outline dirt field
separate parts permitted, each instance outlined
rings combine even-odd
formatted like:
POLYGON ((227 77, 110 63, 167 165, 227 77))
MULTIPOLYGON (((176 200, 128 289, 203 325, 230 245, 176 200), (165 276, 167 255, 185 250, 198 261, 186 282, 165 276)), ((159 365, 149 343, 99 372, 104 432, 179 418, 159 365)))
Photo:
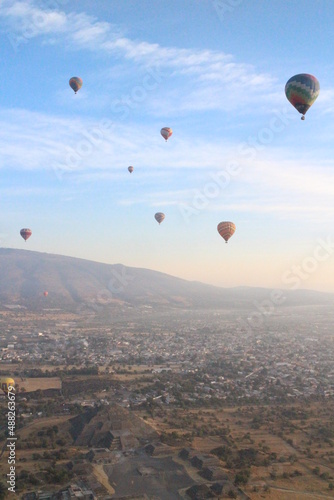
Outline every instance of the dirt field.
POLYGON ((61 379, 58 377, 46 377, 44 378, 23 378, 23 380, 19 378, 16 381, 19 386, 21 393, 24 388, 26 392, 33 392, 38 390, 42 390, 53 389, 61 390, 62 386, 61 379))
POLYGON ((23 428, 18 430, 17 433, 20 437, 20 439, 25 439, 29 437, 34 431, 38 431, 45 427, 51 427, 55 425, 60 427, 67 421, 72 417, 67 415, 65 416, 59 416, 40 418, 26 424, 23 428))

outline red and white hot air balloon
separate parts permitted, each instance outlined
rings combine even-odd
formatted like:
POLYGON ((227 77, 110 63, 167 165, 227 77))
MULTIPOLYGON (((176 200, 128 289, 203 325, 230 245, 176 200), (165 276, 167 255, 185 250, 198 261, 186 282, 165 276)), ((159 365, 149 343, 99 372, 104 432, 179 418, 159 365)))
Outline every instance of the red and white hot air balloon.
POLYGON ((22 238, 26 241, 32 234, 32 233, 31 229, 27 228, 24 228, 20 230, 20 234, 22 238))

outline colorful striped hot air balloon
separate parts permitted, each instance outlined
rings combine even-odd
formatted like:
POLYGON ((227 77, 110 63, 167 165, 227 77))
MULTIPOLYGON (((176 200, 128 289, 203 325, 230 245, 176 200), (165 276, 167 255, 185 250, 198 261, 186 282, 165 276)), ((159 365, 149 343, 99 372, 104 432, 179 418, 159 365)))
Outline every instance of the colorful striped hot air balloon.
POLYGON ((20 230, 20 234, 22 238, 26 241, 32 234, 32 233, 31 229, 25 228, 24 228, 20 230))
POLYGON ((300 119, 305 120, 305 115, 308 110, 317 98, 320 92, 320 86, 317 78, 312 75, 308 74, 298 74, 289 79, 285 87, 285 92, 286 96, 289 101, 297 110, 297 111, 303 115, 300 119))
POLYGON ((77 77, 72 77, 69 81, 69 83, 70 87, 74 90, 75 94, 79 91, 78 90, 82 87, 83 82, 81 78, 77 77))
POLYGON ((157 213, 156 213, 154 217, 155 217, 155 218, 159 224, 159 226, 164 219, 165 218, 165 214, 160 212, 159 212, 157 213))
POLYGON ((134 168, 133 166, 129 166, 128 169, 128 170, 130 173, 131 174, 133 172, 134 168))
POLYGON ((163 127, 160 132, 162 136, 166 141, 167 143, 167 141, 172 134, 173 132, 171 128, 167 127, 163 127))
POLYGON ((235 223, 231 222, 225 221, 218 224, 217 229, 220 235, 225 241, 227 243, 228 241, 234 233, 236 229, 235 223))

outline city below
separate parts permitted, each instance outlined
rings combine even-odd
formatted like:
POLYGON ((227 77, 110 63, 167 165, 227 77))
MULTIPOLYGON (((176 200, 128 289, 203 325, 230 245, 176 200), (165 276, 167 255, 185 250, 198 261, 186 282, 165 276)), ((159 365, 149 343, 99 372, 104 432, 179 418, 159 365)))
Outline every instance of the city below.
MULTIPOLYGON (((0 311, 0 377, 13 377, 16 387, 16 491, 26 500, 42 499, 99 498, 175 499, 180 498, 275 498, 287 489, 294 499, 303 491, 315 498, 333 498, 334 430, 333 426, 334 364, 333 308, 327 305, 276 307, 274 311, 255 315, 256 308, 199 310, 141 305, 137 307, 122 304, 118 309, 82 306, 77 313, 46 307, 38 311, 29 311, 20 306, 4 305, 0 311)), ((2 425, 3 464, 6 469, 6 428, 2 425)), ((5 423, 6 396, 4 392, 0 403, 5 423)))

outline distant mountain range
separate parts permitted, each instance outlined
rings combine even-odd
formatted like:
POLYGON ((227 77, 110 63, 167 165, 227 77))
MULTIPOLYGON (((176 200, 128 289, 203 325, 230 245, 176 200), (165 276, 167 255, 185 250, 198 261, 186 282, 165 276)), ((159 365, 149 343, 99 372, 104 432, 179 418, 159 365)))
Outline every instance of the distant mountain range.
MULTIPOLYGON (((120 264, 109 265, 81 259, 31 251, 1 248, 0 253, 0 305, 10 307, 21 306, 29 309, 52 308, 62 308, 68 310, 75 310, 84 306, 95 309, 130 307, 199 309, 254 308, 254 302, 271 301, 271 290, 263 288, 240 287, 232 288, 221 288, 197 282, 192 282, 151 270, 124 266, 120 264)), ((303 290, 286 290, 284 294, 284 306, 313 305, 334 305, 334 294, 303 290)))

